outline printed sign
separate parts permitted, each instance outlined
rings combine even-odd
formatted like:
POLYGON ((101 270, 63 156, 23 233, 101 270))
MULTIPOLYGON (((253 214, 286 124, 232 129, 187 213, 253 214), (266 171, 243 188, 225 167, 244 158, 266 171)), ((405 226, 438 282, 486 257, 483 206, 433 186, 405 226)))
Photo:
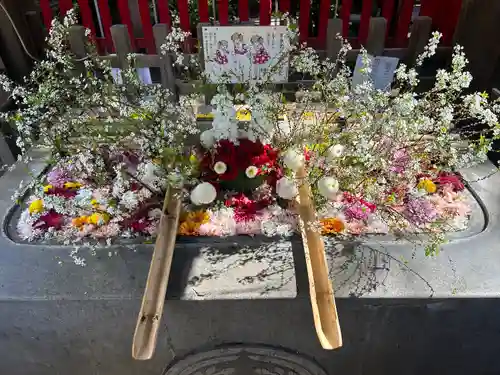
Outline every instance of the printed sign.
POLYGON ((272 82, 286 82, 288 78, 288 61, 280 58, 286 32, 286 26, 228 26, 222 27, 213 26, 202 28, 203 38, 203 47, 205 62, 205 71, 212 82, 218 82, 222 76, 232 83, 242 82, 250 80, 261 80, 265 77, 272 82))
POLYGON ((371 72, 369 75, 361 71, 364 67, 361 54, 359 54, 357 59, 352 81, 353 87, 368 80, 371 80, 375 88, 384 91, 390 90, 394 75, 399 62, 399 58, 381 56, 373 57, 374 56, 369 56, 371 63, 371 72))

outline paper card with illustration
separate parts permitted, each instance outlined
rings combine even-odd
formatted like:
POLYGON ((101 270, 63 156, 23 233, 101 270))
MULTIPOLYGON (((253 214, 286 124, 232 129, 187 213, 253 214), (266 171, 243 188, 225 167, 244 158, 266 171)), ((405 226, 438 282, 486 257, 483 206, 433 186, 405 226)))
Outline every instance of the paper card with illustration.
POLYGON ((399 59, 394 57, 379 56, 375 57, 368 55, 368 58, 371 63, 371 73, 361 72, 364 67, 361 53, 357 58, 352 80, 352 84, 355 86, 369 80, 371 80, 376 89, 386 91, 390 90, 399 61, 399 59))
POLYGON ((208 75, 211 82, 217 82, 221 77, 225 77, 232 83, 254 80, 268 79, 272 82, 286 82, 288 78, 288 61, 280 61, 280 52, 283 48, 286 31, 286 26, 211 26, 202 28, 203 46, 205 65, 205 71, 208 75))

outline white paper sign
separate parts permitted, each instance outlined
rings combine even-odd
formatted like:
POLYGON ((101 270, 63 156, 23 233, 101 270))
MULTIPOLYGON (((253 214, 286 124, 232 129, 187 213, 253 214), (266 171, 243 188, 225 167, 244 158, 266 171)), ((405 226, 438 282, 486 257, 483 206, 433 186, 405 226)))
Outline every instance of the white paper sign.
POLYGON ((203 47, 205 62, 205 71, 208 75, 211 82, 217 82, 222 77, 226 77, 229 81, 234 83, 252 80, 261 80, 271 71, 270 82, 286 82, 288 78, 288 61, 280 61, 279 56, 284 44, 284 36, 286 32, 286 26, 211 26, 202 28, 203 38, 203 47))
POLYGON ((371 62, 371 72, 369 75, 361 71, 364 67, 361 54, 359 54, 357 59, 352 81, 353 86, 355 86, 369 80, 373 83, 375 88, 377 89, 386 91, 390 89, 399 61, 399 59, 394 57, 376 56, 378 57, 368 56, 371 62))

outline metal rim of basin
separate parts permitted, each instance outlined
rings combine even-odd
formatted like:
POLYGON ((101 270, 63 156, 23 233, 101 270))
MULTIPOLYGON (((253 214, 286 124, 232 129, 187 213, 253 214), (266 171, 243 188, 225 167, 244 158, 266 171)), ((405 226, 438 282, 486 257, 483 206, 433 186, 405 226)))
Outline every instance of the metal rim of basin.
POLYGON ((174 362, 164 371, 163 375, 231 375, 244 374, 267 375, 285 375, 289 374, 304 375, 327 375, 326 371, 321 368, 314 360, 310 359, 303 355, 292 352, 282 348, 268 346, 236 344, 199 352, 192 353, 174 362))

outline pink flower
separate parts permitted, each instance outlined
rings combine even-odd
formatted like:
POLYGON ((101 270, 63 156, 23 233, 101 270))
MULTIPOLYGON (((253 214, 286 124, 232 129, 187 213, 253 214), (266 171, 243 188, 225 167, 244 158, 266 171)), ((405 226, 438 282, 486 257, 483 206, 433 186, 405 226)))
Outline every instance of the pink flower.
POLYGON ((410 157, 406 149, 399 149, 394 152, 392 157, 390 171, 396 173, 403 173, 405 170, 410 160, 410 157))

